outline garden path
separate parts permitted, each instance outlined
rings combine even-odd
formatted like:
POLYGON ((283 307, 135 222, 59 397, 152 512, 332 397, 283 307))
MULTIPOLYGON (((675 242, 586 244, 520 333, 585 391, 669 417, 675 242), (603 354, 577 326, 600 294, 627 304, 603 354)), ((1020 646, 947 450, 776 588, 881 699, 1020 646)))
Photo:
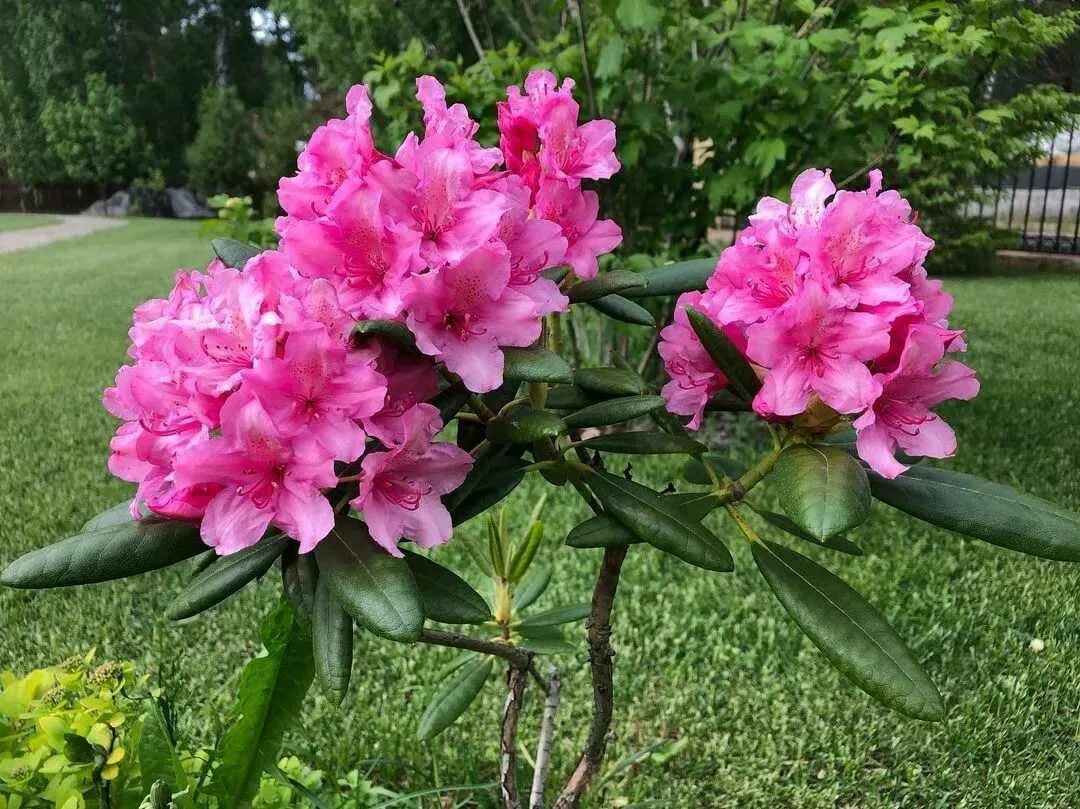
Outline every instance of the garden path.
POLYGON ((97 231, 121 226, 127 223, 124 219, 81 215, 66 215, 59 217, 63 220, 58 224, 0 232, 0 254, 47 245, 54 242, 83 236, 97 231))

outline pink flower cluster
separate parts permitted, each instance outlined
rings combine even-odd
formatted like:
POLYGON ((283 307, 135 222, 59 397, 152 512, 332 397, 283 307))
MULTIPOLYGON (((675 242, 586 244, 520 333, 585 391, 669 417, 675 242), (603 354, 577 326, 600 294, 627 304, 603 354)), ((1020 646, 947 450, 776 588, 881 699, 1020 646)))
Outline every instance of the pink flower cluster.
POLYGON ((365 86, 353 86, 347 97, 348 118, 330 121, 315 132, 298 160, 298 175, 281 180, 278 198, 286 214, 276 222, 283 252, 304 278, 328 280, 348 314, 357 319, 395 319, 405 322, 423 353, 443 363, 474 392, 488 392, 502 384, 503 346, 530 346, 540 335, 543 315, 567 309, 568 300, 541 271, 565 264, 585 279, 596 274, 598 256, 615 248, 622 238, 617 224, 597 218, 597 194, 581 188, 582 179, 607 179, 617 171, 614 125, 608 120, 578 124, 579 110, 567 79, 558 90, 553 74, 535 71, 526 79, 526 96, 512 86, 507 101, 499 105, 500 148, 484 148, 475 138, 478 128, 462 104, 447 105, 443 86, 429 75, 417 79, 417 97, 423 108, 424 136, 408 135, 390 158, 375 149, 370 128, 371 107, 365 86))
POLYGON ((242 273, 214 261, 205 272, 180 272, 168 298, 147 301, 135 310, 129 352, 136 363, 122 367, 103 399, 109 412, 124 421, 111 443, 110 470, 120 478, 139 484, 132 510, 136 516, 143 505, 163 517, 201 521, 202 539, 225 555, 256 543, 272 525, 299 541, 301 553, 309 551, 332 530, 335 512, 323 491, 339 485, 338 469, 353 464, 362 486, 351 506, 364 512, 373 537, 394 554, 404 536, 428 547, 450 537, 450 519, 438 496, 458 487, 471 467, 471 456, 452 445, 432 442, 442 425, 437 409, 422 402, 438 390, 435 366, 421 357, 410 357, 394 344, 374 337, 357 350, 349 342, 354 320, 340 307, 332 284, 301 277, 280 252, 269 251, 254 258, 242 273), (369 436, 381 442, 377 450, 367 444, 369 436))
POLYGON ((597 256, 614 249, 622 237, 615 223, 597 220, 597 195, 581 188, 581 179, 604 179, 615 173, 614 126, 605 120, 580 125, 569 79, 557 90, 551 73, 535 73, 498 108, 503 149, 485 148, 475 140, 478 127, 460 103, 448 107, 442 86, 432 77, 419 77, 417 96, 424 109, 424 135, 410 134, 391 157, 376 151, 370 128, 371 107, 365 86, 354 86, 347 95, 347 115, 317 128, 298 160, 299 171, 279 186, 281 250, 261 253, 240 272, 214 261, 205 272, 180 272, 170 296, 137 307, 131 332, 133 365, 122 367, 103 402, 123 422, 111 444, 110 470, 139 487, 131 512, 145 508, 168 518, 200 520, 203 540, 223 555, 253 545, 273 526, 299 541, 301 553, 309 551, 331 531, 335 516, 327 491, 353 485, 352 507, 362 512, 373 538, 395 555, 403 538, 428 548, 451 536, 451 519, 440 498, 460 485, 473 464, 468 453, 434 439, 443 426, 438 410, 426 402, 439 390, 436 362, 442 363, 476 393, 502 384, 503 346, 527 346, 539 339, 543 315, 566 309, 569 301, 541 271, 567 263, 583 278, 596 274, 597 256), (422 355, 375 336, 353 345, 353 326, 360 319, 393 319, 408 326, 422 355))
POLYGON ((836 191, 828 170, 804 171, 793 184, 790 205, 772 198, 761 199, 749 225, 723 253, 705 292, 681 295, 674 323, 663 330, 659 350, 671 379, 662 390, 671 412, 691 417, 690 428, 699 428, 708 399, 728 383, 702 347, 685 316, 687 304, 707 314, 760 370, 763 385, 753 401, 754 411, 775 421, 801 415, 817 401, 853 419, 859 455, 877 472, 891 479, 908 468, 894 458, 898 449, 911 456, 948 457, 956 448, 954 431, 930 409, 947 399, 971 399, 980 388, 972 369, 945 356, 965 348, 962 333, 947 325, 953 301, 938 281, 929 280, 923 262, 934 243, 916 226, 910 205, 895 191, 882 191, 882 173, 873 170, 867 191, 836 191))

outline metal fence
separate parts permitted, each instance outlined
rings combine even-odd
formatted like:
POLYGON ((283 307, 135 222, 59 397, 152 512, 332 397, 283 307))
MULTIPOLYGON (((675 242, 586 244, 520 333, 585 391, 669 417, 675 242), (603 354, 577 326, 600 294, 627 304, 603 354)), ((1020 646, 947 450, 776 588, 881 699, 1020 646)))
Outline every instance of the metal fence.
POLYGON ((1036 160, 1029 169, 1010 175, 1004 175, 988 186, 983 201, 967 205, 965 213, 969 216, 1015 236, 1015 250, 1080 255, 1080 129, 1075 128, 1054 138, 1045 156, 1036 160))

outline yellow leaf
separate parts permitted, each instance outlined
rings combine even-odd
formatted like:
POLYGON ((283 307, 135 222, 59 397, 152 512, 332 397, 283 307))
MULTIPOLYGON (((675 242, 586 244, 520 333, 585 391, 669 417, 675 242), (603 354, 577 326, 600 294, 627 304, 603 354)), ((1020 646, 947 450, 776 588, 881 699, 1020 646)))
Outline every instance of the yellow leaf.
POLYGON ((111 765, 118 764, 125 757, 126 751, 124 747, 117 747, 111 752, 106 760, 106 765, 111 765))
POLYGON ((116 764, 106 766, 102 769, 101 774, 102 779, 108 781, 113 780, 119 776, 119 768, 116 764))

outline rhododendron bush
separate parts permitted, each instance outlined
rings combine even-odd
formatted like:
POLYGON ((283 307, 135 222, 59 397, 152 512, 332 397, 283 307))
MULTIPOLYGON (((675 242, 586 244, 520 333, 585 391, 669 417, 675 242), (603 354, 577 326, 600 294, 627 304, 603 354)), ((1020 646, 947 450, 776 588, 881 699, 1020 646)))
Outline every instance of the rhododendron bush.
MULTIPOLYGON (((168 295, 135 308, 129 354, 103 404, 121 422, 112 441, 108 469, 136 486, 133 498, 89 521, 79 534, 15 560, 2 575, 10 587, 38 588, 102 582, 200 557, 192 578, 168 611, 176 621, 197 615, 279 566, 288 617, 276 617, 264 679, 248 709, 277 719, 226 745, 235 756, 271 753, 313 678, 339 703, 350 687, 354 625, 391 641, 453 647, 467 652, 443 676, 417 730, 422 740, 443 731, 462 714, 501 664, 507 692, 501 727, 500 796, 505 807, 544 805, 560 691, 558 670, 541 671, 536 658, 575 649, 564 626, 584 621, 595 709, 579 760, 569 770, 554 806, 574 807, 600 772, 614 712, 612 618, 620 571, 633 545, 644 544, 711 573, 734 569, 727 544, 739 535, 782 606, 842 673, 882 703, 916 719, 941 719, 944 702, 911 652, 869 602, 786 540, 848 554, 862 553, 849 534, 867 519, 873 498, 952 531, 1044 558, 1080 561, 1080 519, 1038 498, 921 460, 950 458, 958 440, 936 408, 979 393, 975 372, 961 361, 966 335, 950 319, 952 298, 923 268, 932 246, 907 201, 872 170, 865 190, 837 190, 828 170, 808 169, 794 180, 789 203, 765 197, 718 261, 690 261, 637 272, 599 267, 622 239, 617 223, 601 218, 597 184, 620 171, 611 121, 583 121, 571 80, 535 71, 497 107, 498 147, 482 145, 477 122, 430 76, 416 80, 424 125, 388 153, 377 148, 366 87, 348 92, 345 116, 318 127, 280 188, 279 248, 266 251, 221 238, 205 271, 181 271, 168 295), (499 505, 529 475, 540 477, 560 496, 580 497, 593 513, 564 538, 570 549, 599 549, 599 571, 590 601, 537 612, 530 608, 549 580, 533 563, 544 540, 541 499, 525 537, 512 537, 499 505), (619 357, 615 367, 574 367, 559 349, 571 305, 651 331, 665 371, 663 379, 641 377, 641 357, 619 357), (767 448, 749 466, 708 448, 712 413, 748 420, 767 448), (634 479, 625 455, 685 455, 684 484, 658 491, 634 479), (544 702, 528 794, 519 784, 520 711, 531 683, 544 702), (462 541, 489 582, 479 590, 447 565, 439 545, 462 541), (487 523, 480 544, 455 528, 483 514, 487 523), (656 314, 675 296, 672 323, 656 323, 656 314)), ((251 799, 242 780, 226 806, 251 799)), ((631 563, 651 565, 652 553, 639 548, 631 563)))

